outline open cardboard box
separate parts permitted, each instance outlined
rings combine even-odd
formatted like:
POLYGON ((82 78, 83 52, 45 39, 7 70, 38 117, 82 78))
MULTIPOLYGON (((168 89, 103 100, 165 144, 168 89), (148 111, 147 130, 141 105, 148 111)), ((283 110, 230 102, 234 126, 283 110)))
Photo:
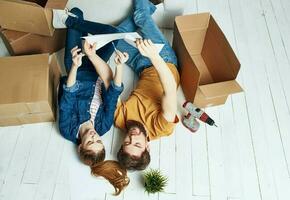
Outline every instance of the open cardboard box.
POLYGON ((216 105, 225 104, 228 95, 243 91, 239 84, 235 81, 240 68, 240 64, 228 41, 212 16, 208 13, 200 13, 202 14, 197 14, 181 16, 176 17, 174 28, 173 47, 177 55, 180 69, 181 81, 181 85, 186 99, 192 102, 197 106, 202 108, 216 105))
POLYGON ((19 125, 29 123, 31 123, 55 121, 56 117, 56 109, 57 89, 60 77, 60 69, 55 55, 49 56, 49 54, 39 54, 35 55, 10 57, 0 57, 0 91, 1 95, 0 102, 0 126, 19 125))
POLYGON ((9 30, 3 29, 5 30, 0 30, 0 35, 2 38, 6 47, 11 55, 15 56, 18 55, 29 55, 34 54, 49 53, 51 54, 61 49, 65 46, 66 36, 66 31, 65 29, 59 30, 55 30, 55 31, 52 37, 47 36, 43 36, 35 34, 15 31, 9 30))
POLYGON ((26 1, 28 0, 0 0, 0 26, 6 29, 19 31, 33 33, 48 36, 53 36, 54 29, 52 26, 52 12, 51 8, 64 9, 68 0, 32 0, 26 1))

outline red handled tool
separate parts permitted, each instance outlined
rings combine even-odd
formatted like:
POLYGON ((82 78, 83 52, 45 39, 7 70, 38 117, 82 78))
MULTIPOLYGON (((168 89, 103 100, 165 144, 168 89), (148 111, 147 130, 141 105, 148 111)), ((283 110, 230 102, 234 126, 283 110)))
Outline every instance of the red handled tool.
POLYGON ((195 132, 198 130, 199 126, 199 124, 197 120, 195 119, 197 118, 201 121, 210 125, 211 126, 217 126, 212 118, 209 117, 204 111, 199 108, 195 106, 190 102, 186 101, 183 105, 183 106, 189 113, 185 116, 183 117, 182 122, 183 123, 185 127, 187 127, 190 131, 195 132))

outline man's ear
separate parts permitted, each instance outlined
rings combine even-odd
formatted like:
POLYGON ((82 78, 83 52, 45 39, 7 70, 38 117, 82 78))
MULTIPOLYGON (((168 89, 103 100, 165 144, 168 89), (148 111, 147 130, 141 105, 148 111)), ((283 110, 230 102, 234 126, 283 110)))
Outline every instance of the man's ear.
POLYGON ((148 152, 150 152, 150 149, 149 142, 146 142, 146 147, 145 147, 148 152))

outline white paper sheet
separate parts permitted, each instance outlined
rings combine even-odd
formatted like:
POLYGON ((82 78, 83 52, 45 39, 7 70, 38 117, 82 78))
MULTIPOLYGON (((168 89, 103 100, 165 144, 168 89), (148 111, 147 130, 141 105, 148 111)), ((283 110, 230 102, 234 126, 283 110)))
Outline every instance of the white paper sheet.
MULTIPOLYGON (((90 44, 97 43, 96 50, 97 50, 104 46, 110 42, 120 39, 124 39, 127 43, 136 48, 136 46, 135 42, 137 38, 143 38, 136 32, 132 32, 128 33, 122 33, 104 34, 93 35, 82 37, 84 39, 90 44)), ((164 45, 165 44, 160 44, 156 43, 155 45, 159 53, 161 51, 164 45)))

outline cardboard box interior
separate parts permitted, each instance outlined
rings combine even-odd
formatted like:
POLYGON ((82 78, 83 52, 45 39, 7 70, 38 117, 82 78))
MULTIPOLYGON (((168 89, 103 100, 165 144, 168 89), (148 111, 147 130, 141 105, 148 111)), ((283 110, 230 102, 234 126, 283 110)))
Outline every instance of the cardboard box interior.
POLYGON ((55 8, 62 9, 66 7, 67 0, 50 0, 42 1, 44 0, 35 1, 13 0, 0 0, 0 26, 6 29, 32 33, 49 36, 53 36, 54 29, 52 26, 52 12, 51 8, 55 8))
POLYGON ((9 51, 10 55, 27 55, 45 53, 53 53, 59 50, 65 46, 66 29, 55 30, 55 31, 52 37, 47 36, 43 36, 35 34, 16 31, 8 30, 3 29, 5 30, 0 30, 0 35, 3 40, 5 45, 9 51))
POLYGON ((180 67, 181 79, 181 83, 186 99, 192 101, 199 107, 204 107, 221 104, 225 103, 228 95, 234 93, 242 91, 241 87, 239 85, 235 80, 240 68, 240 64, 225 36, 213 18, 209 13, 189 15, 176 17, 175 22, 173 46, 177 54, 180 67))
POLYGON ((55 55, 50 56, 47 54, 40 54, 36 55, 28 56, 6 57, 0 58, 0 91, 1 95, 0 104, 0 126, 15 125, 47 121, 54 121, 56 114, 56 93, 60 75, 60 70, 55 55))

